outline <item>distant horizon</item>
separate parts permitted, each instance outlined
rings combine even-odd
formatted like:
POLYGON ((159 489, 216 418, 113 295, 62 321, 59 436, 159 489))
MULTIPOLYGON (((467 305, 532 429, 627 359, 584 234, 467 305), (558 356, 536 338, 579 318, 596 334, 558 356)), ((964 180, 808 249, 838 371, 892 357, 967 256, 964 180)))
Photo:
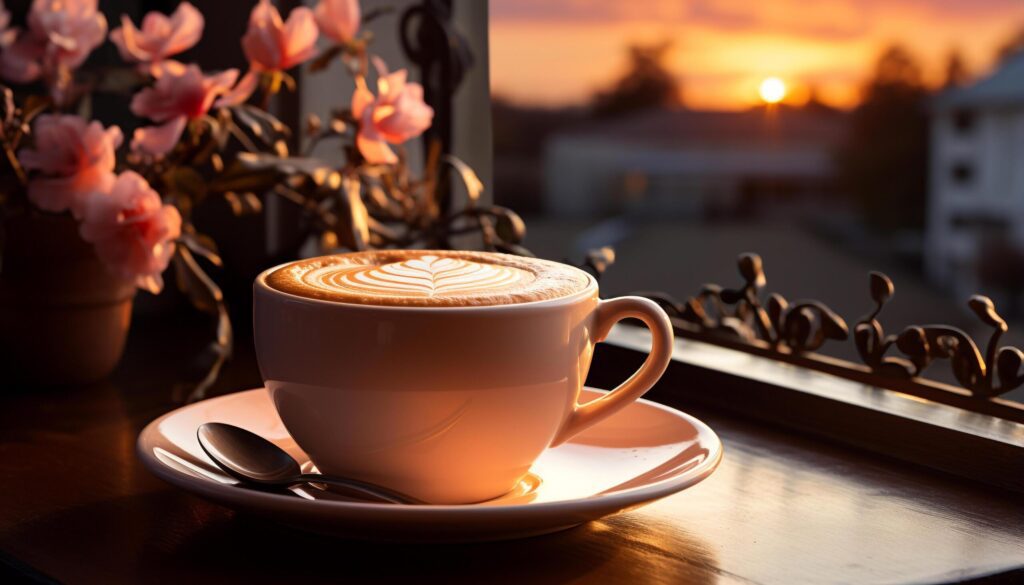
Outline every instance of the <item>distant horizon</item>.
POLYGON ((997 49, 1024 27, 1024 3, 1019 0, 976 0, 966 3, 955 0, 826 0, 811 4, 798 0, 775 0, 757 5, 738 0, 647 0, 642 3, 623 3, 616 0, 490 0, 491 93, 519 106, 555 108, 581 106, 625 71, 628 45, 674 41, 666 63, 680 81, 682 102, 691 110, 736 111, 759 105, 758 85, 765 77, 780 76, 791 88, 783 103, 801 105, 812 88, 820 102, 846 111, 858 105, 862 86, 870 76, 878 56, 886 47, 897 43, 911 52, 921 64, 925 83, 934 88, 942 83, 949 52, 958 50, 972 79, 982 76, 995 65, 997 49))

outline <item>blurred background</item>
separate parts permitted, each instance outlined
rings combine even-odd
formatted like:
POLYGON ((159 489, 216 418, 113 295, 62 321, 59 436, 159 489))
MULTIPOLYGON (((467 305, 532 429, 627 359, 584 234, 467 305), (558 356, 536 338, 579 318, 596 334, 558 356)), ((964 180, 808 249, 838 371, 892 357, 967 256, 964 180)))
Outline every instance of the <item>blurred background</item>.
MULTIPOLYGON (((494 146, 494 199, 527 217, 527 246, 543 257, 577 260, 593 246, 615 245, 618 260, 601 285, 606 295, 657 288, 683 299, 705 282, 739 285, 734 258, 743 251, 759 252, 764 258, 770 289, 791 298, 821 299, 851 322, 870 308, 867 272, 884 270, 896 282, 896 295, 882 319, 893 333, 912 323, 947 322, 988 337, 963 304, 974 291, 992 296, 1004 317, 1021 322, 1024 267, 1024 3, 1017 0, 829 0, 820 2, 717 0, 623 2, 612 0, 491 0, 490 5, 490 61, 494 146)), ((836 344, 825 351, 852 358, 852 344, 836 344)))

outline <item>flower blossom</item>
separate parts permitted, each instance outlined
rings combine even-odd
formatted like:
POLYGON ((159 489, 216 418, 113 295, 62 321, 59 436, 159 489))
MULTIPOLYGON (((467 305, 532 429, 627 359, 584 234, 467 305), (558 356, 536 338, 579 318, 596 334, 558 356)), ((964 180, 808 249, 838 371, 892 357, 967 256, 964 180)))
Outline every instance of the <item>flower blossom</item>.
POLYGON ((205 76, 197 65, 191 64, 182 68, 169 66, 165 62, 153 86, 144 89, 134 96, 130 106, 133 113, 163 125, 140 128, 133 134, 132 149, 154 155, 164 155, 177 144, 189 120, 197 119, 207 114, 211 108, 235 105, 244 102, 255 89, 258 78, 254 75, 247 75, 236 85, 239 73, 235 68, 210 76, 205 76))
POLYGON ((132 171, 127 171, 118 176, 107 195, 87 199, 80 227, 80 234, 84 240, 93 244, 98 256, 115 275, 135 281, 136 285, 155 294, 161 292, 163 285, 162 272, 166 269, 174 250, 174 240, 181 234, 181 216, 174 206, 165 204, 144 178, 132 171))
POLYGON ((42 76, 49 78, 59 78, 60 69, 72 70, 80 66, 94 49, 104 41, 107 29, 107 21, 97 8, 97 0, 33 0, 28 16, 28 30, 22 32, 0 56, 0 75, 13 82, 24 83, 33 81, 42 76))
POLYGON ((165 62, 184 67, 175 61, 168 61, 169 57, 176 55, 194 46, 201 38, 204 27, 204 17, 190 2, 182 2, 170 17, 156 11, 147 13, 143 19, 141 29, 136 27, 127 15, 122 15, 121 20, 122 26, 111 32, 110 39, 117 47, 123 59, 128 62, 139 63, 142 68, 151 72, 155 75, 162 71, 160 66, 165 62))
POLYGON ((33 125, 34 147, 20 150, 17 157, 25 169, 40 172, 29 180, 27 196, 32 203, 44 211, 59 212, 69 210, 77 217, 81 217, 86 200, 96 193, 106 191, 113 182, 116 159, 116 150, 122 142, 122 132, 116 125, 106 129, 97 121, 88 122, 76 115, 40 115, 33 125))
POLYGON ((321 0, 314 10, 315 17, 320 33, 338 43, 344 44, 353 41, 359 28, 361 20, 360 3, 356 0, 321 0))
POLYGON ((352 114, 360 121, 356 140, 359 151, 368 162, 375 164, 394 164, 398 159, 388 144, 400 144, 421 134, 430 127, 434 112, 423 100, 423 89, 420 84, 407 81, 407 72, 404 68, 389 74, 381 61, 376 63, 379 72, 378 85, 378 94, 375 98, 363 79, 359 79, 352 100, 352 114))
POLYGON ((251 13, 247 30, 242 39, 242 46, 251 68, 256 71, 284 71, 302 63, 315 55, 318 30, 313 11, 308 8, 300 6, 293 9, 285 23, 276 7, 268 0, 260 0, 251 13))

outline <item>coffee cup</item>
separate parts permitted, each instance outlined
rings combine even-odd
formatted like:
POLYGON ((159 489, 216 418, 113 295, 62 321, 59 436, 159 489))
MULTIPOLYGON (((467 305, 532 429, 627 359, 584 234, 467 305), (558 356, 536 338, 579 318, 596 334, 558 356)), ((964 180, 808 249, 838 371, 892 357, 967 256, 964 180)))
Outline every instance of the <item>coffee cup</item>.
POLYGON ((375 483, 435 504, 463 504, 493 499, 515 488, 541 453, 617 412, 651 389, 672 358, 673 334, 667 314, 654 302, 637 296, 599 300, 597 282, 583 270, 561 264, 494 253, 393 250, 336 255, 296 262, 269 269, 258 276, 254 285, 254 325, 257 356, 264 383, 288 432, 322 472, 375 483), (639 370, 609 394, 585 404, 577 403, 596 346, 618 320, 641 319, 652 332, 652 350, 639 370))

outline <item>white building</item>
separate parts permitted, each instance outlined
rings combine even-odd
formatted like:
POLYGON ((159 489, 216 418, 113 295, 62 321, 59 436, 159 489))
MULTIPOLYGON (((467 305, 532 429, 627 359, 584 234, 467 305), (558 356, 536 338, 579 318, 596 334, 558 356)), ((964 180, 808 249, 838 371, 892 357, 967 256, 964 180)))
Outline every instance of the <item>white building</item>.
POLYGON ((834 151, 846 129, 846 117, 835 112, 785 109, 773 111, 760 109, 741 112, 718 112, 679 110, 654 110, 622 119, 589 125, 586 129, 554 136, 546 145, 544 157, 545 208, 548 213, 575 218, 637 213, 664 216, 700 216, 741 212, 765 199, 825 195, 834 174, 834 151))
POLYGON ((1024 55, 1019 55, 1005 63, 988 77, 970 86, 947 91, 936 98, 932 112, 931 127, 930 184, 925 255, 926 270, 933 280, 951 287, 958 295, 968 294, 978 289, 977 267, 980 253, 987 241, 1001 241, 1024 248, 1024 55))

